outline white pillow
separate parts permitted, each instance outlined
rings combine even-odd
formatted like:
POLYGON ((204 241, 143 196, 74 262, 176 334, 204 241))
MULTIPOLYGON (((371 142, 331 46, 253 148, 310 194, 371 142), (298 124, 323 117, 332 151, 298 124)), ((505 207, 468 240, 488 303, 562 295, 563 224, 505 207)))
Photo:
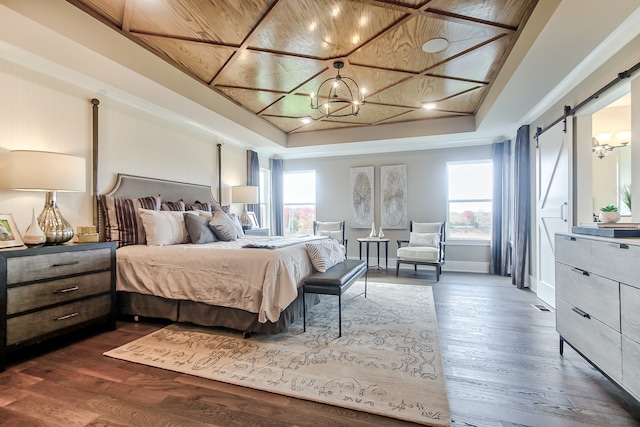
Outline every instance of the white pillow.
POLYGON ((316 235, 326 236, 331 238, 337 241, 341 241, 342 239, 342 231, 335 231, 317 230, 316 235))
POLYGON ((146 236, 147 246, 165 246, 190 242, 189 235, 184 220, 184 212, 174 211, 159 211, 144 209, 140 208, 138 211, 142 221, 146 236))
POLYGON ((330 238, 306 243, 306 249, 309 257, 315 269, 320 272, 325 272, 331 267, 343 261, 344 261, 344 252, 336 240, 330 238))
POLYGON ((410 237, 409 246, 430 247, 439 248, 440 242, 440 233, 419 233, 411 232, 410 237))

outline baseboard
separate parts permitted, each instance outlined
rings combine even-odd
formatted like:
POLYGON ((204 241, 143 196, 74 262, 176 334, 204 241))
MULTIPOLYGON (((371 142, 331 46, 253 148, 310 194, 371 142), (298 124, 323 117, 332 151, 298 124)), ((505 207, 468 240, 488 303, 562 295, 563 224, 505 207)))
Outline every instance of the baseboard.
MULTIPOLYGON (((479 273, 487 274, 489 271, 489 262, 457 261, 446 261, 442 269, 443 271, 456 272, 479 273)), ((388 270, 395 272, 396 264, 396 258, 389 258, 388 263, 388 270)), ((413 265, 409 264, 401 264, 400 269, 414 269, 413 265)), ((373 259, 369 259, 373 266, 377 262, 377 258, 373 259)), ((349 256, 348 259, 360 259, 356 256, 353 257, 349 256)), ((381 266, 384 267, 384 259, 381 259, 381 266)), ((428 266, 419 267, 420 268, 429 269, 427 268, 433 268, 428 266)))
POLYGON ((536 280, 536 287, 535 292, 538 297, 547 304, 555 309, 555 288, 547 283, 542 281, 536 280))

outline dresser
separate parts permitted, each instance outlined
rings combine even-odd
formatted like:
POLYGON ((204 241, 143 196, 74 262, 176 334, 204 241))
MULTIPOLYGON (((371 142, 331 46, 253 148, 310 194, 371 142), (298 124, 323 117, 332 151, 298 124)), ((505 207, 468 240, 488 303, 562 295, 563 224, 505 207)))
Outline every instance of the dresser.
POLYGON ((26 249, 0 251, 0 370, 5 370, 7 353, 87 326, 102 324, 115 330, 116 303, 115 294, 115 242, 72 244, 26 249))
POLYGON ((640 400, 640 276, 637 271, 640 260, 640 240, 608 238, 570 234, 555 234, 556 329, 560 335, 560 353, 562 354, 565 341, 598 369, 632 395, 635 399, 640 400))

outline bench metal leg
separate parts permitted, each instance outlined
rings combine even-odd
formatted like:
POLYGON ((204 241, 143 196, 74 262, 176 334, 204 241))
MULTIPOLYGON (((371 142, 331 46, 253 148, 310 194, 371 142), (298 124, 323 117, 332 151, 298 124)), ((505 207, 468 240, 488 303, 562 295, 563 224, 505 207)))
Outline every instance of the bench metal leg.
POLYGON ((339 337, 341 337, 341 295, 338 295, 339 299, 339 337))
POLYGON ((302 287, 303 301, 303 332, 306 332, 306 295, 304 291, 304 286, 302 287))

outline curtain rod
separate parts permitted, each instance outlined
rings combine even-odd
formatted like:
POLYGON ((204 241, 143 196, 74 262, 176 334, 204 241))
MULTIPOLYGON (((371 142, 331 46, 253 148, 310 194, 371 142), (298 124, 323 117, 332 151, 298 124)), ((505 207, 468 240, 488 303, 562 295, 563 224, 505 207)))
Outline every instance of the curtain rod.
POLYGON ((587 98, 572 108, 569 106, 564 105, 564 114, 549 125, 544 128, 538 127, 535 134, 536 144, 536 149, 538 146, 538 137, 545 132, 553 127, 561 121, 565 121, 565 132, 566 130, 566 117, 573 115, 579 110, 592 101, 598 99, 603 94, 615 86, 621 81, 630 77, 640 70, 640 61, 630 68, 618 74, 617 77, 597 91, 587 98))

